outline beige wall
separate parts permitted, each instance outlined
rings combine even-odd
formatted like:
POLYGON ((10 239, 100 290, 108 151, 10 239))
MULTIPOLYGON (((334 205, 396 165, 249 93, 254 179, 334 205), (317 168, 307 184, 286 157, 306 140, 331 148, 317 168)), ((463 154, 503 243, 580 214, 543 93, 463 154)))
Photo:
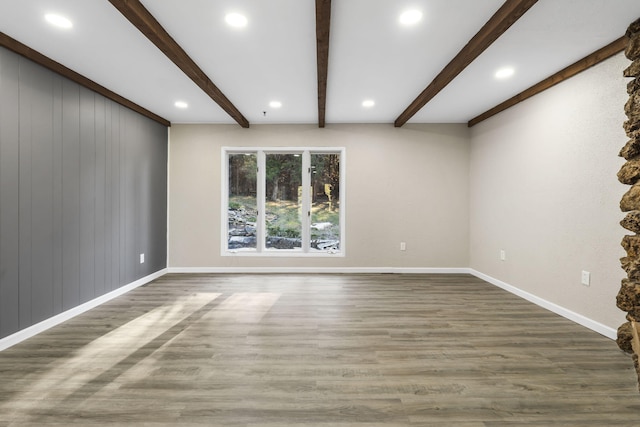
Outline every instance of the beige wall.
POLYGON ((170 136, 169 201, 169 268, 239 268, 266 267, 353 268, 470 268, 560 308, 614 329, 622 322, 625 314, 615 307, 615 297, 623 274, 617 259, 624 255, 619 243, 625 232, 618 224, 623 215, 616 207, 626 187, 617 182, 616 174, 623 161, 616 155, 626 141, 621 125, 624 120, 623 106, 627 97, 621 71, 628 63, 621 54, 468 130, 465 125, 406 125, 399 130, 389 125, 331 125, 322 130, 312 125, 257 125, 245 130, 235 125, 173 125, 170 136), (315 259, 301 258, 220 257, 220 222, 221 146, 346 146, 347 170, 347 256, 315 259), (580 283, 582 269, 591 272, 591 285, 587 288, 580 283), (399 241, 407 241, 407 252, 399 251, 399 241), (500 249, 506 251, 506 261, 499 260, 500 249))
POLYGON ((173 125, 170 131, 169 192, 169 267, 242 268, 246 267, 421 268, 468 268, 469 228, 469 131, 465 125, 406 125, 399 130, 391 125, 364 124, 360 125, 330 125, 323 129, 313 125, 255 125, 246 130, 235 125, 173 125), (331 146, 346 147, 346 257, 311 258, 264 258, 220 255, 221 249, 221 150, 223 146, 331 146), (407 251, 399 251, 401 240, 407 243, 407 251))
POLYGON ((618 258, 625 255, 619 243, 625 232, 617 223, 623 216, 617 205, 626 187, 617 182, 616 174, 623 161, 616 155, 627 139, 622 128, 624 119, 623 106, 627 98, 622 71, 629 63, 621 54, 474 127, 471 132, 470 191, 470 266, 474 269, 579 314, 615 329, 623 320, 623 313, 615 307, 615 297, 624 274, 620 268, 618 258), (588 288, 581 284, 581 270, 591 271, 591 284, 588 288), (501 249, 506 251, 506 261, 500 261, 499 253, 501 249))

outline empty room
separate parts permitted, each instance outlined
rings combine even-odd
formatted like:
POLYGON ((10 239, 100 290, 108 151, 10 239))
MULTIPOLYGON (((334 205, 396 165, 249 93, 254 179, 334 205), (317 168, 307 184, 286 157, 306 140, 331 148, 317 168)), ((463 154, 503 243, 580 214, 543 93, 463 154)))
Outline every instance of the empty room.
POLYGON ((638 426, 640 422, 640 5, 637 0, 20 0, 0 0, 0 425, 293 426, 638 426))

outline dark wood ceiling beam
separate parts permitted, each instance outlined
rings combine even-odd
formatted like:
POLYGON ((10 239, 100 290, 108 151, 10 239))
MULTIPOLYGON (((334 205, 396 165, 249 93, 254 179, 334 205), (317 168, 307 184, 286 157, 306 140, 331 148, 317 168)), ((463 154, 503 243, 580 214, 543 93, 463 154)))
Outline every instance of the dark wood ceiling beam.
POLYGON ((329 47, 330 26, 331 6, 331 0, 316 0, 316 30, 317 52, 317 69, 318 103, 318 123, 321 128, 325 127, 325 113, 328 69, 329 47))
POLYGON ((623 36, 611 43, 569 66, 531 87, 485 112, 474 118, 468 122, 468 126, 471 127, 545 90, 599 63, 624 50, 627 42, 626 36, 623 36))
POLYGON ((487 22, 480 30, 463 48, 435 78, 425 89, 405 110, 394 122, 395 127, 401 127, 445 87, 474 60, 483 52, 535 4, 538 0, 507 0, 501 7, 487 22))
POLYGON ((195 83, 228 114, 239 124, 245 128, 249 128, 249 122, 202 70, 167 32, 143 5, 137 0, 108 0, 117 9, 195 83))
POLYGON ((170 122, 162 117, 127 99, 59 63, 3 33, 0 31, 0 45, 58 74, 107 98, 115 102, 141 114, 165 126, 171 126, 170 122))

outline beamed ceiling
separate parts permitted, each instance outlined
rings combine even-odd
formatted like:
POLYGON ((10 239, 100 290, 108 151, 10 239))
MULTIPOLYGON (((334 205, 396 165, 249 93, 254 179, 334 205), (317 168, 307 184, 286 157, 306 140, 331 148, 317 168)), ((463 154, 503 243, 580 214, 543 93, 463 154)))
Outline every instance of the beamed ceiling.
POLYGON ((28 57, 162 123, 235 123, 246 128, 253 124, 314 123, 321 127, 334 123, 387 123, 400 127, 407 123, 466 123, 473 125, 623 50, 625 28, 640 15, 640 0, 215 0, 0 0, 0 45, 28 57), (62 29, 47 23, 45 14, 60 14, 72 22, 72 28, 62 29), (420 11, 421 17, 414 25, 402 25, 399 15, 408 10, 420 11), (246 27, 229 26, 224 19, 230 12, 246 16, 246 27), (512 77, 497 79, 495 72, 506 67, 513 69, 512 77), (177 100, 189 105, 185 108, 175 107, 177 100), (368 99, 374 105, 362 106, 368 99))

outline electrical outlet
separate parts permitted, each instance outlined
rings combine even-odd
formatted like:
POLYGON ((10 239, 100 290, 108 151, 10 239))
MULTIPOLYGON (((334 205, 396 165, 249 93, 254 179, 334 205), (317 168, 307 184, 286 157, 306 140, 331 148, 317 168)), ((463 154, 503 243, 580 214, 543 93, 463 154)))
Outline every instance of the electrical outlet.
POLYGON ((505 261, 506 259, 506 251, 504 250, 500 250, 500 259, 501 261, 505 261))
POLYGON ((581 276, 581 281, 582 285, 586 286, 590 286, 590 272, 586 271, 582 271, 581 276))
POLYGON ((400 250, 402 251, 406 251, 406 242, 400 242, 400 250))
POLYGON ((139 261, 141 265, 142 264, 145 262, 145 254, 143 253, 141 253, 139 257, 139 261))

